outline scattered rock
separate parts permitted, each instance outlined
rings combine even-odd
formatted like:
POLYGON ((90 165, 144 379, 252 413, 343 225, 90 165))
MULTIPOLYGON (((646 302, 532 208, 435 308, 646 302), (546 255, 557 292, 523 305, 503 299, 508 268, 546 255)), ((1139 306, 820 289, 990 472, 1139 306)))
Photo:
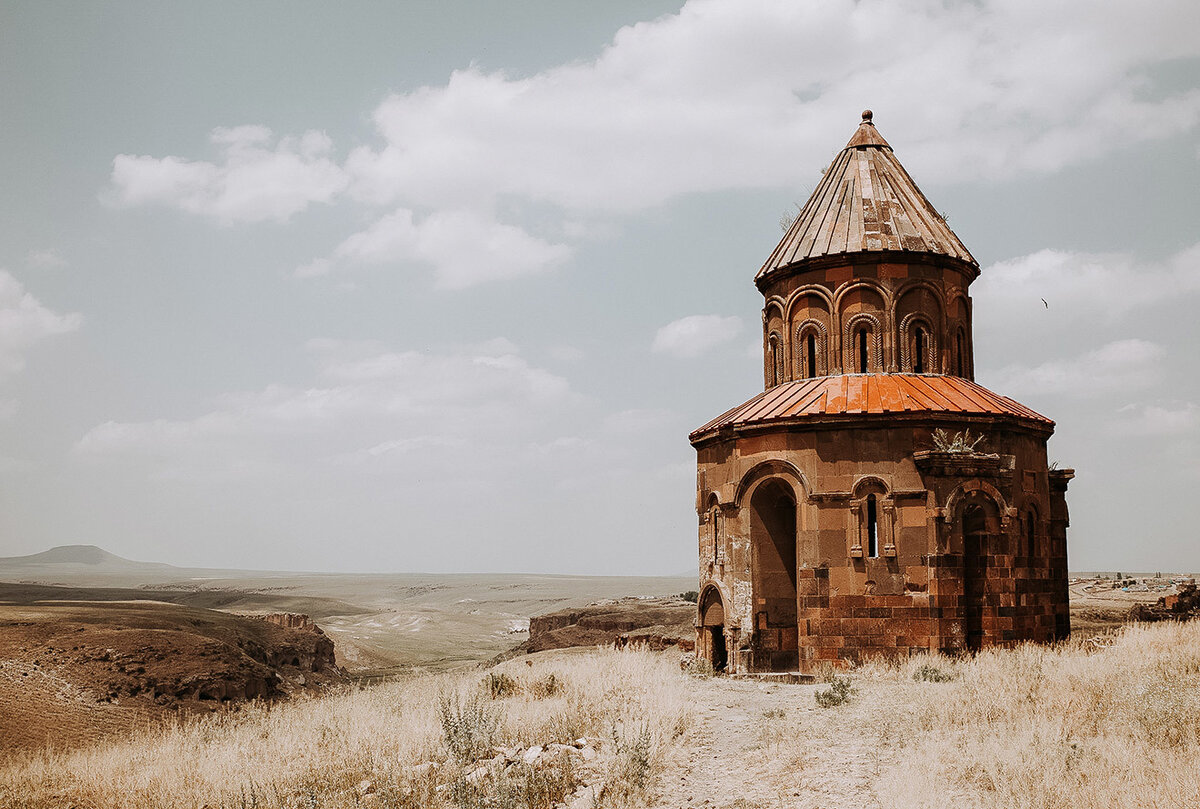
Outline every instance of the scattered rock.
POLYGON ((478 785, 491 778, 492 774, 492 770, 489 766, 483 765, 476 768, 464 776, 464 780, 469 783, 474 785, 478 785))
POLYGON ((536 745, 527 749, 522 756, 522 761, 527 765, 531 765, 536 762, 545 749, 540 745, 536 745))

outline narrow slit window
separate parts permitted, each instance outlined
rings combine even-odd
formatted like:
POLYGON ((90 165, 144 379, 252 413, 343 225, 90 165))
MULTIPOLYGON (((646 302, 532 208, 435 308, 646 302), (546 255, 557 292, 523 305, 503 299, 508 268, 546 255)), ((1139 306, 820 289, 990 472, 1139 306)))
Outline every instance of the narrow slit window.
POLYGON ((925 337, 924 330, 919 327, 915 330, 914 343, 914 356, 913 369, 915 373, 920 374, 925 372, 924 358, 925 342, 925 337))
POLYGON ((816 360, 816 338, 814 334, 810 333, 806 339, 807 346, 808 378, 815 378, 817 375, 816 360))
POLYGON ((858 334, 859 368, 860 373, 868 373, 869 364, 868 357, 868 333, 866 329, 861 329, 858 334))
POLYGON ((873 558, 878 556, 877 527, 877 513, 876 496, 872 494, 867 497, 866 509, 867 523, 867 538, 868 542, 867 555, 873 558))
POLYGON ((956 366, 957 374, 960 378, 964 376, 964 344, 962 332, 961 331, 956 334, 956 366))
POLYGON ((1028 556, 1033 557, 1036 553, 1035 518, 1033 512, 1028 512, 1026 522, 1028 556))
POLYGON ((781 355, 778 337, 776 334, 770 334, 768 341, 768 355, 767 353, 769 386, 774 386, 780 383, 782 375, 779 371, 779 362, 781 355))

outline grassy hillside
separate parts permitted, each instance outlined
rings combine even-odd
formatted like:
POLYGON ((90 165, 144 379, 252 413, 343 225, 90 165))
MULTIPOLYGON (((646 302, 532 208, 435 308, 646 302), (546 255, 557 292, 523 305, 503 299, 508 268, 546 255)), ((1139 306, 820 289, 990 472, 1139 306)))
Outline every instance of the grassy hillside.
POLYGON ((1129 627, 1108 640, 990 652, 965 661, 933 657, 862 668, 849 673, 847 702, 822 708, 813 697, 827 686, 781 685, 690 676, 678 670, 678 655, 606 650, 538 655, 484 672, 426 675, 337 695, 213 716, 72 753, 26 756, 0 764, 0 805, 103 807, 552 807, 565 798, 572 807, 706 806, 728 809, 763 807, 1082 807, 1195 805, 1200 789, 1200 623, 1129 627))

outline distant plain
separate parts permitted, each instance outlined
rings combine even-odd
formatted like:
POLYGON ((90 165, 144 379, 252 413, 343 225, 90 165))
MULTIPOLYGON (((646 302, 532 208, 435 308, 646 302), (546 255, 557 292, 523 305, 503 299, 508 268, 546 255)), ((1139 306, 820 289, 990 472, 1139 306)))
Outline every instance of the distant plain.
POLYGON ((587 576, 520 574, 342 574, 248 571, 187 568, 126 560, 91 546, 75 546, 32 556, 0 559, 0 581, 24 585, 6 588, 6 600, 32 601, 38 599, 38 584, 76 588, 71 600, 112 601, 158 601, 246 614, 290 612, 309 614, 336 643, 339 664, 360 675, 382 674, 411 668, 446 669, 490 659, 527 640, 529 616, 608 599, 665 596, 696 589, 695 577, 587 576))

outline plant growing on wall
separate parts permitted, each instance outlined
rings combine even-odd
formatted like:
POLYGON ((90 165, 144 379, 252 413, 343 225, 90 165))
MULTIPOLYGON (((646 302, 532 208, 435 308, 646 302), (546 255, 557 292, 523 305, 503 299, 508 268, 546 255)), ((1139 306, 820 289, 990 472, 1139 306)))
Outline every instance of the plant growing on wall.
POLYGON ((935 449, 942 452, 961 453, 973 453, 986 438, 984 434, 972 436, 969 429, 952 434, 942 428, 936 428, 931 436, 935 449))

